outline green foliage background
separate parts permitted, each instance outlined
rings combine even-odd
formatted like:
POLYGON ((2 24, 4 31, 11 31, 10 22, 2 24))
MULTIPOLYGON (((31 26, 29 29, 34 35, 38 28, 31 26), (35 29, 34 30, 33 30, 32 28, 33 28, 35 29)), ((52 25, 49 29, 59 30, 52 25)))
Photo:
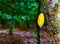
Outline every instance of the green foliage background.
POLYGON ((38 15, 37 16, 38 10, 38 2, 37 4, 36 0, 0 0, 0 19, 1 17, 0 21, 2 24, 6 24, 8 21, 10 25, 13 21, 13 25, 14 23, 21 27, 24 27, 24 25, 27 26, 31 24, 34 24, 36 19, 38 15), (12 19, 13 19, 13 20, 12 21, 12 19))

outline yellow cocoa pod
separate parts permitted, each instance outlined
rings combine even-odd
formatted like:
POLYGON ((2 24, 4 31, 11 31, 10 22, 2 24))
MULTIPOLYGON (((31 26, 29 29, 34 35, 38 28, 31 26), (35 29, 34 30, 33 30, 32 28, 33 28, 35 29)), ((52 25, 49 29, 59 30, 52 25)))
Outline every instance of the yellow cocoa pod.
POLYGON ((40 28, 44 25, 44 14, 42 13, 40 13, 38 17, 38 24, 40 28))

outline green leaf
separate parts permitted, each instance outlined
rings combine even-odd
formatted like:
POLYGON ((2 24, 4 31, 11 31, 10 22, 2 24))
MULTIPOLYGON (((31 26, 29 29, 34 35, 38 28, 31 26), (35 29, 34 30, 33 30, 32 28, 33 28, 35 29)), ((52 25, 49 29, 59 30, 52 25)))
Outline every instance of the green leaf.
POLYGON ((0 16, 2 16, 2 12, 0 10, 0 16))

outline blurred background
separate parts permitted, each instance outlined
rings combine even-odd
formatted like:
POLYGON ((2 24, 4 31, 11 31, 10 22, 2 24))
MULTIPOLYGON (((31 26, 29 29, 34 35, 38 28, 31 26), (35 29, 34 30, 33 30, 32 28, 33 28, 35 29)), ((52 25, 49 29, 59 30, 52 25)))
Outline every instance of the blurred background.
POLYGON ((0 0, 0 44, 37 44, 38 42, 37 38, 39 37, 40 44, 60 44, 60 0, 0 0), (37 28, 37 23, 38 17, 40 14, 41 13, 45 14, 43 15, 44 17, 44 22, 42 27, 40 27, 38 26, 37 28), (39 33, 40 37, 38 35, 39 33))

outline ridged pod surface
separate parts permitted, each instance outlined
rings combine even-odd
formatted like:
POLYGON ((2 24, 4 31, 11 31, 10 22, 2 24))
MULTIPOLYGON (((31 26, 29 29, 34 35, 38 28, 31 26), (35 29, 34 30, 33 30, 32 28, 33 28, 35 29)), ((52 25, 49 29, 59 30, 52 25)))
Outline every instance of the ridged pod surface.
POLYGON ((40 13, 38 17, 38 24, 40 28, 44 25, 44 14, 42 13, 40 13))

